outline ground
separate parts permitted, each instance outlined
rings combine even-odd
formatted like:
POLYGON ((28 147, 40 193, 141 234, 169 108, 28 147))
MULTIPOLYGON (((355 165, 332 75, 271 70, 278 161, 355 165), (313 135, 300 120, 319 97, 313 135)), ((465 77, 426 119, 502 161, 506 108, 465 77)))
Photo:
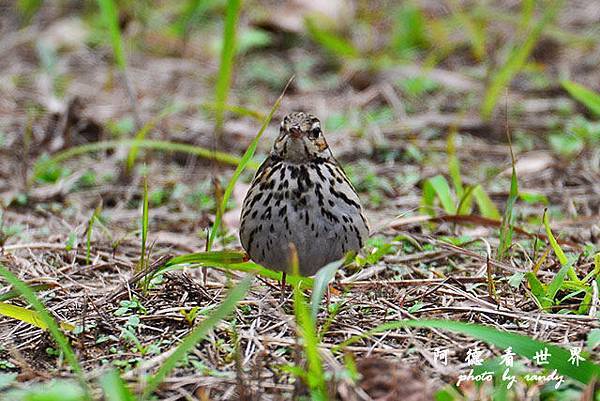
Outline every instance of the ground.
MULTIPOLYGON (((480 111, 495 75, 548 11, 538 4, 524 29, 525 5, 507 0, 471 7, 415 1, 418 7, 363 2, 323 12, 339 12, 335 28, 303 23, 303 7, 318 7, 310 2, 271 4, 249 1, 243 5, 238 27, 239 42, 227 110, 222 128, 215 129, 215 83, 220 72, 224 1, 207 8, 195 28, 178 37, 164 27, 178 20, 176 7, 156 1, 121 7, 119 18, 127 55, 126 80, 117 63, 95 4, 46 3, 27 20, 24 6, 1 5, 0 66, 0 264, 33 287, 55 319, 76 326, 64 330, 90 383, 115 366, 137 391, 142 377, 156 370, 180 341, 224 300, 230 286, 246 274, 228 268, 187 266, 154 275, 149 283, 139 274, 144 185, 147 181, 149 204, 147 268, 157 269, 173 256, 204 251, 218 204, 236 166, 292 74, 294 78, 229 201, 213 250, 241 250, 237 233, 241 203, 255 168, 268 152, 283 114, 296 110, 310 111, 321 119, 329 145, 359 193, 372 227, 372 237, 361 254, 339 269, 315 320, 331 398, 345 400, 431 399, 439 390, 456 400, 489 399, 491 388, 468 382, 448 390, 471 368, 465 363, 471 349, 482 349, 484 359, 502 355, 505 349, 454 331, 411 327, 391 329, 362 338, 340 350, 335 346, 384 323, 412 319, 439 319, 482 324, 567 348, 582 347, 586 359, 600 364, 598 277, 600 260, 600 127, 592 110, 570 96, 561 83, 566 78, 599 92, 600 12, 594 1, 565 2, 543 27, 526 62, 500 94, 488 119, 480 111), (141 133, 147 140, 168 141, 206 149, 208 154, 142 148, 128 168, 129 147, 115 146, 49 159, 83 145, 128 140, 141 133), (556 246, 564 251, 583 287, 561 285, 548 301, 543 294, 564 265, 556 246), (502 216, 513 209, 514 233, 509 247, 502 251, 502 216), (463 20, 485 26, 483 54, 478 54, 477 36, 463 20), (515 166, 519 195, 511 208, 511 167, 515 166), (449 350, 447 367, 437 360, 436 349, 449 350), (553 247, 543 222, 545 215, 558 245, 553 247), (211 151, 225 152, 227 157, 211 161, 211 151)), ((233 314, 216 325, 156 390, 156 399, 277 400, 308 393, 310 386, 296 378, 294 368, 305 369, 291 287, 280 302, 280 282, 258 275, 233 314)), ((0 317, 0 372, 18 375, 3 391, 26 390, 53 379, 74 377, 50 333, 10 317, 0 317)), ((540 381, 518 381, 509 400, 583 399, 584 385, 569 378, 559 392, 540 381)), ((7 303, 27 308, 27 300, 12 297, 7 303)), ((520 358, 524 370, 537 372, 535 364, 520 358)), ((0 297, 12 287, 1 282, 0 297)))

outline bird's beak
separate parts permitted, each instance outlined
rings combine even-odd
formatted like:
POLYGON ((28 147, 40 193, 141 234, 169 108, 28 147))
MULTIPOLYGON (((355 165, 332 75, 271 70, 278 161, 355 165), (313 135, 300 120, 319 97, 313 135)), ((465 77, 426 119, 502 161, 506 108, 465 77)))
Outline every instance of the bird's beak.
POLYGON ((302 136, 302 132, 299 127, 291 127, 290 130, 290 134, 293 139, 300 139, 302 136))

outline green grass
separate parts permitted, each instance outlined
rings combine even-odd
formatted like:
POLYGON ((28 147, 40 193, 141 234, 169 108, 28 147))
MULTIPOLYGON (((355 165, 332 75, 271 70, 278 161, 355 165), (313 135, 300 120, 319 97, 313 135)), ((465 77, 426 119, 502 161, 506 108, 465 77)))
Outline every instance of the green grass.
POLYGON ((119 25, 119 13, 117 7, 113 1, 114 0, 97 0, 100 10, 102 19, 105 26, 108 30, 110 38, 110 42, 112 47, 116 65, 123 73, 127 67, 125 55, 123 49, 123 42, 119 25))
POLYGON ((117 370, 111 369, 101 377, 99 381, 106 401, 137 401, 136 397, 132 393, 120 376, 117 370))
POLYGON ((516 169, 516 162, 513 151, 510 135, 507 128, 507 136, 509 143, 509 147, 511 158, 511 165, 512 169, 511 176, 511 181, 509 194, 503 215, 502 222, 499 232, 499 246, 497 254, 499 260, 503 260, 508 254, 509 250, 512 244, 514 217, 514 206, 519 194, 518 179, 516 169))
MULTIPOLYGON (((303 372, 302 376, 308 387, 312 400, 317 401, 325 401, 329 400, 323 364, 319 351, 319 339, 316 328, 316 323, 310 310, 308 304, 302 291, 300 283, 295 283, 293 287, 294 312, 297 328, 297 335, 302 341, 307 367, 296 366, 296 372, 303 372)), ((298 261, 298 255, 295 247, 291 246, 290 252, 291 258, 291 270, 297 276, 299 272, 298 261)))
POLYGON ((224 122, 224 115, 231 84, 233 68, 236 51, 236 31, 239 18, 241 11, 241 0, 228 0, 223 33, 223 45, 221 51, 220 63, 216 86, 215 87, 215 119, 216 123, 215 128, 217 134, 220 135, 224 122))
POLYGON ((359 56, 359 53, 352 43, 344 38, 330 31, 319 28, 319 22, 312 18, 308 18, 306 21, 306 27, 311 38, 328 52, 333 55, 340 58, 354 58, 359 56))
POLYGON ((516 74, 522 70, 529 56, 534 49, 546 25, 553 20, 561 5, 561 1, 555 0, 545 7, 544 13, 540 20, 533 26, 523 41, 515 41, 512 45, 507 61, 496 71, 492 75, 490 79, 490 83, 486 89, 484 96, 480 113, 482 118, 486 121, 490 119, 497 103, 504 90, 510 83, 516 74))
MULTIPOLYGON (((142 214, 141 219, 141 232, 140 259, 138 267, 136 272, 145 271, 148 265, 146 258, 147 241, 149 222, 149 211, 148 188, 147 177, 144 177, 143 182, 142 214)), ((147 291, 147 285, 149 281, 146 279, 144 287, 147 291)))
MULTIPOLYGON (((214 251, 186 254, 174 257, 166 262, 164 266, 158 271, 160 272, 187 267, 217 267, 223 269, 255 274, 263 277, 281 282, 282 280, 282 272, 274 271, 252 262, 245 261, 246 257, 245 252, 237 251, 224 250, 222 251, 214 251)), ((313 287, 314 279, 288 274, 286 278, 287 282, 293 285, 299 284, 303 289, 309 289, 313 287)))
MULTIPOLYGON (((157 140, 133 140, 126 140, 102 141, 73 147, 56 153, 49 158, 42 156, 36 161, 34 168, 34 177, 43 174, 49 167, 54 166, 63 161, 85 154, 122 147, 134 147, 157 150, 165 152, 180 152, 220 162, 226 164, 238 166, 241 161, 239 157, 227 153, 210 150, 202 147, 181 143, 157 140)), ((258 164, 250 160, 246 162, 246 167, 253 169, 258 168, 258 164)))
POLYGON ((574 98, 586 106, 596 117, 600 117, 600 94, 597 93, 583 86, 572 81, 564 80, 560 82, 567 92, 574 98))
POLYGON ((90 265, 91 259, 91 246, 94 224, 98 221, 98 217, 100 213, 100 205, 94 211, 91 216, 89 220, 88 225, 86 232, 86 265, 90 265))
POLYGON ((487 39, 484 25, 478 20, 474 18, 471 14, 464 11, 457 0, 450 0, 448 3, 452 12, 455 16, 459 23, 465 30, 470 42, 473 54, 478 61, 484 61, 486 54, 486 45, 487 39))

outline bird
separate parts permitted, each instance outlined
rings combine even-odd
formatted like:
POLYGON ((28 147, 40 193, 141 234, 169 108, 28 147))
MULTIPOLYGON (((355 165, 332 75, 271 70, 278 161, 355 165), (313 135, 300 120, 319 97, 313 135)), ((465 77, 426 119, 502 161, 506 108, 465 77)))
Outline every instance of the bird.
POLYGON ((285 285, 286 273, 292 273, 290 265, 290 243, 296 248, 299 273, 303 276, 313 276, 328 263, 341 259, 348 251, 360 251, 369 234, 369 225, 356 191, 332 153, 324 136, 319 118, 304 112, 293 112, 283 117, 278 135, 268 156, 256 172, 242 204, 239 235, 242 246, 253 261, 269 269, 283 272, 282 283, 282 292, 285 285))

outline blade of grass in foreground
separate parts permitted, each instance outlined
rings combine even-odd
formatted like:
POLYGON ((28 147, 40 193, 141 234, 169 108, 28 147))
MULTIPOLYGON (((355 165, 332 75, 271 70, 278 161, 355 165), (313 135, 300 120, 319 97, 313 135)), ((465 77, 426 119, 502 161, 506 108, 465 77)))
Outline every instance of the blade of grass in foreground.
MULTIPOLYGON (((28 287, 34 292, 37 292, 46 290, 48 289, 57 287, 57 284, 53 283, 49 284, 46 284, 32 285, 28 287)), ((0 295, 0 302, 3 302, 20 296, 21 294, 20 292, 13 290, 11 290, 7 292, 0 295)))
POLYGON ((165 360, 156 373, 148 381, 143 392, 142 398, 147 399, 153 391, 155 391, 168 375, 176 366, 178 362, 186 356, 219 322, 227 317, 235 308, 237 304, 244 298, 252 283, 253 276, 249 275, 230 291, 228 295, 216 310, 215 310, 186 336, 172 354, 165 360))
POLYGON ((35 310, 39 315, 40 320, 45 324, 64 356, 67 362, 73 371, 77 376, 81 385, 85 392, 87 400, 91 399, 88 386, 84 377, 83 372, 74 352, 67 339, 60 330, 59 326, 46 309, 45 307, 30 288, 2 265, 0 263, 0 275, 18 291, 21 293, 28 303, 32 305, 35 310))
POLYGON ((207 244, 207 251, 211 251, 217 233, 220 227, 222 219, 222 215, 231 196, 236 183, 239 177, 250 161, 255 151, 259 141, 270 122, 274 114, 279 107, 285 93, 293 78, 293 76, 287 83, 281 94, 271 109, 258 133, 252 141, 242 157, 225 190, 221 204, 217 206, 217 212, 215 218, 215 220, 210 232, 207 244))
POLYGON ((48 326, 46 325, 37 312, 21 307, 14 305, 0 302, 0 315, 8 317, 28 323, 42 329, 42 330, 46 330, 48 326))
POLYGON ((312 319, 316 321, 322 300, 325 292, 327 291, 329 283, 333 280, 339 268, 344 264, 345 258, 332 262, 321 268, 317 273, 314 280, 311 297, 311 313, 312 319))
POLYGON ((228 96, 230 88, 236 47, 236 29, 241 10, 241 0, 228 0, 223 35, 223 45, 221 50, 221 54, 219 72, 215 89, 216 111, 215 117, 216 121, 216 131, 219 136, 223 127, 225 106, 228 96))
MULTIPOLYGON (((167 261, 163 267, 159 272, 168 270, 182 266, 209 266, 216 267, 244 272, 257 274, 263 277, 279 281, 282 281, 282 273, 265 268, 258 264, 252 262, 246 261, 246 254, 238 251, 212 251, 208 252, 193 253, 177 256, 167 261)), ((299 282, 303 289, 311 289, 313 284, 313 279, 294 275, 288 274, 286 278, 287 282, 293 285, 299 282)))
MULTIPOLYGON (((319 343, 315 322, 310 312, 308 304, 305 298, 299 283, 293 285, 294 310, 298 332, 298 334, 302 339, 308 367, 305 378, 311 395, 311 399, 317 401, 328 401, 327 384, 325 380, 323 365, 318 347, 319 343)), ((295 275, 299 275, 298 256, 295 246, 290 246, 290 250, 292 270, 295 275)))
POLYGON ((120 376, 117 370, 111 369, 105 374, 100 378, 100 384, 102 388, 106 401, 136 401, 136 399, 133 395, 130 390, 120 376))
POLYGON ((561 374, 585 384, 589 383, 594 377, 600 377, 600 366, 589 361, 581 361, 578 367, 569 361, 571 354, 567 349, 551 344, 535 340, 523 335, 498 330, 492 327, 461 322, 441 320, 409 320, 385 323, 360 335, 354 336, 333 348, 332 352, 338 351, 347 346, 371 335, 391 330, 408 327, 434 328, 447 330, 460 333, 474 337, 480 340, 503 349, 511 347, 514 353, 532 360, 537 352, 547 348, 551 356, 548 364, 543 366, 547 369, 555 369, 561 374))

